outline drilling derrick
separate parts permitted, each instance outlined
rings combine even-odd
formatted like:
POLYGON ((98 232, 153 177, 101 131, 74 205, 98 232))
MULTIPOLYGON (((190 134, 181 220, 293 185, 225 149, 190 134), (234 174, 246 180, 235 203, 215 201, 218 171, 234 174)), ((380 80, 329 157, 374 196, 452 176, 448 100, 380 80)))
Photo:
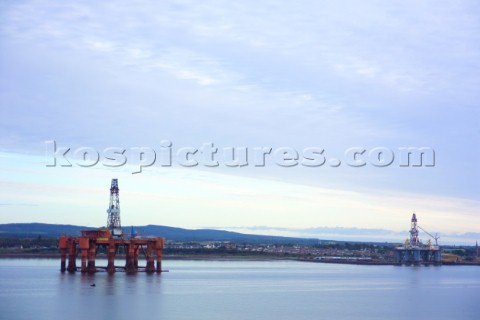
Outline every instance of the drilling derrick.
POLYGON ((118 179, 112 179, 110 191, 110 199, 109 208, 107 209, 108 217, 107 223, 107 227, 111 232, 113 236, 122 236, 122 231, 120 217, 119 189, 118 186, 118 179))
POLYGON ((417 214, 413 213, 411 221, 410 237, 409 243, 411 247, 416 247, 420 246, 420 241, 418 236, 419 232, 417 226, 417 220, 416 215, 417 214))

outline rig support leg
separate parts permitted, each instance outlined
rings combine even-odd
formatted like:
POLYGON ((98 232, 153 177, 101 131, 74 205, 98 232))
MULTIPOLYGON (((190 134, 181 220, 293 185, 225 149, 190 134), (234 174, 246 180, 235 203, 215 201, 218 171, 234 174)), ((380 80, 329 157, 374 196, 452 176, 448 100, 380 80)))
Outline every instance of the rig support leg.
POLYGON ((126 264, 125 269, 127 273, 133 273, 137 270, 135 270, 134 259, 134 248, 133 244, 129 243, 126 247, 126 264))
POLYGON ((146 265, 146 271, 147 273, 151 273, 155 272, 154 257, 153 255, 155 246, 155 242, 150 241, 150 242, 147 243, 146 260, 147 260, 146 265))
POLYGON ((63 236, 59 238, 59 246, 61 253, 61 272, 65 272, 66 270, 66 259, 67 255, 68 239, 66 236, 63 236))
POLYGON ((81 272, 85 273, 86 271, 87 273, 87 263, 88 249, 81 249, 81 272))
POLYGON ((116 250, 115 243, 112 241, 110 241, 108 249, 108 261, 107 272, 110 273, 115 273, 115 264, 114 266, 115 258, 115 254, 116 250))
POLYGON ((70 239, 69 244, 69 251, 68 262, 68 266, 67 268, 68 272, 75 272, 76 270, 76 260, 77 256, 76 247, 76 243, 75 239, 70 239))
POLYGON ((66 249, 63 249, 62 247, 61 252, 61 272, 65 272, 66 270, 66 249))
POLYGON ((90 241, 88 252, 88 259, 87 272, 90 273, 95 273, 96 271, 95 263, 96 253, 96 245, 95 241, 90 241))
POLYGON ((81 252, 81 272, 83 273, 87 272, 87 261, 89 246, 89 239, 85 237, 80 237, 79 240, 79 245, 81 252))
POLYGON ((134 245, 133 259, 135 271, 138 271, 138 261, 139 255, 140 245, 134 245))
POLYGON ((157 240, 155 245, 156 247, 156 261, 157 259, 156 271, 157 273, 161 273, 162 271, 162 254, 164 242, 164 240, 165 239, 161 238, 157 240))

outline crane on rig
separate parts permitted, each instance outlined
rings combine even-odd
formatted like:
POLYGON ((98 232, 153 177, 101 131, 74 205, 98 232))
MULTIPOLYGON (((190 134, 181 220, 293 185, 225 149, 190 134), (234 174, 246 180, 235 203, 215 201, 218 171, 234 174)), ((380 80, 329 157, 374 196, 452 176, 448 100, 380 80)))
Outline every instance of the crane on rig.
POLYGON ((440 237, 437 233, 434 235, 436 236, 434 236, 419 225, 416 226, 428 235, 435 240, 435 246, 438 246, 438 240, 440 237))

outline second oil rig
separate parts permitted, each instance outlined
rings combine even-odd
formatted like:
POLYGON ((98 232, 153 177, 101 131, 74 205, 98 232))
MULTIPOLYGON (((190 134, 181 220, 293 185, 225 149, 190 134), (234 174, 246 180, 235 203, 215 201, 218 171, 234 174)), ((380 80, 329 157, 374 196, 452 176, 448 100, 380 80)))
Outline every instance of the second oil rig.
POLYGON ((92 273, 105 270, 110 273, 114 273, 117 271, 124 271, 128 273, 134 273, 140 271, 144 271, 148 273, 162 272, 162 253, 164 245, 164 238, 160 237, 137 237, 133 231, 133 226, 131 234, 123 233, 120 218, 120 205, 119 196, 118 179, 112 179, 110 191, 110 204, 107 210, 108 216, 106 227, 95 230, 82 230, 80 237, 63 235, 59 239, 59 246, 61 253, 61 271, 75 272, 79 270, 82 272, 92 273), (107 266, 96 266, 96 257, 99 250, 106 251, 108 263, 107 266), (125 266, 115 266, 115 259, 116 255, 121 249, 125 254, 125 266), (141 251, 144 255, 146 260, 146 266, 139 266, 139 256, 141 251), (81 266, 77 268, 77 258, 79 252, 81 256, 81 266))
POLYGON ((436 235, 434 236, 422 228, 417 223, 417 218, 415 213, 413 213, 411 221, 410 238, 406 240, 403 246, 395 248, 395 262, 399 264, 412 265, 419 265, 423 264, 427 265, 431 264, 436 265, 441 265, 441 249, 438 244, 439 237, 436 235), (426 244, 422 243, 419 238, 419 228, 435 240, 435 244, 432 243, 430 238, 426 244))

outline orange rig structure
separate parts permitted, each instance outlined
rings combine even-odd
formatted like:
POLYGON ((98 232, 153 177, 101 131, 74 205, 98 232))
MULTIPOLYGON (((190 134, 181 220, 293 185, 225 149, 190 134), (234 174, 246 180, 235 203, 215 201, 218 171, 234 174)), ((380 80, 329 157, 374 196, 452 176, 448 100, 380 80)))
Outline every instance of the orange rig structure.
POLYGON ((78 271, 77 262, 77 257, 79 250, 81 254, 81 272, 94 273, 105 268, 107 272, 114 273, 119 270, 131 273, 142 271, 149 273, 157 272, 158 273, 162 272, 162 253, 164 245, 164 238, 157 237, 142 238, 135 236, 132 226, 132 235, 123 234, 120 221, 119 191, 117 179, 112 179, 110 191, 110 203, 108 211, 108 218, 107 227, 96 230, 81 230, 81 236, 77 237, 64 235, 59 238, 59 246, 61 253, 61 272, 74 272, 78 271), (99 248, 103 249, 107 252, 108 264, 106 267, 100 267, 95 264, 96 256, 99 248), (126 257, 125 266, 115 266, 115 254, 123 247, 126 257), (138 263, 140 251, 145 255, 146 261, 146 267, 139 267, 138 263), (68 255, 68 266, 67 263, 67 253, 68 255))

